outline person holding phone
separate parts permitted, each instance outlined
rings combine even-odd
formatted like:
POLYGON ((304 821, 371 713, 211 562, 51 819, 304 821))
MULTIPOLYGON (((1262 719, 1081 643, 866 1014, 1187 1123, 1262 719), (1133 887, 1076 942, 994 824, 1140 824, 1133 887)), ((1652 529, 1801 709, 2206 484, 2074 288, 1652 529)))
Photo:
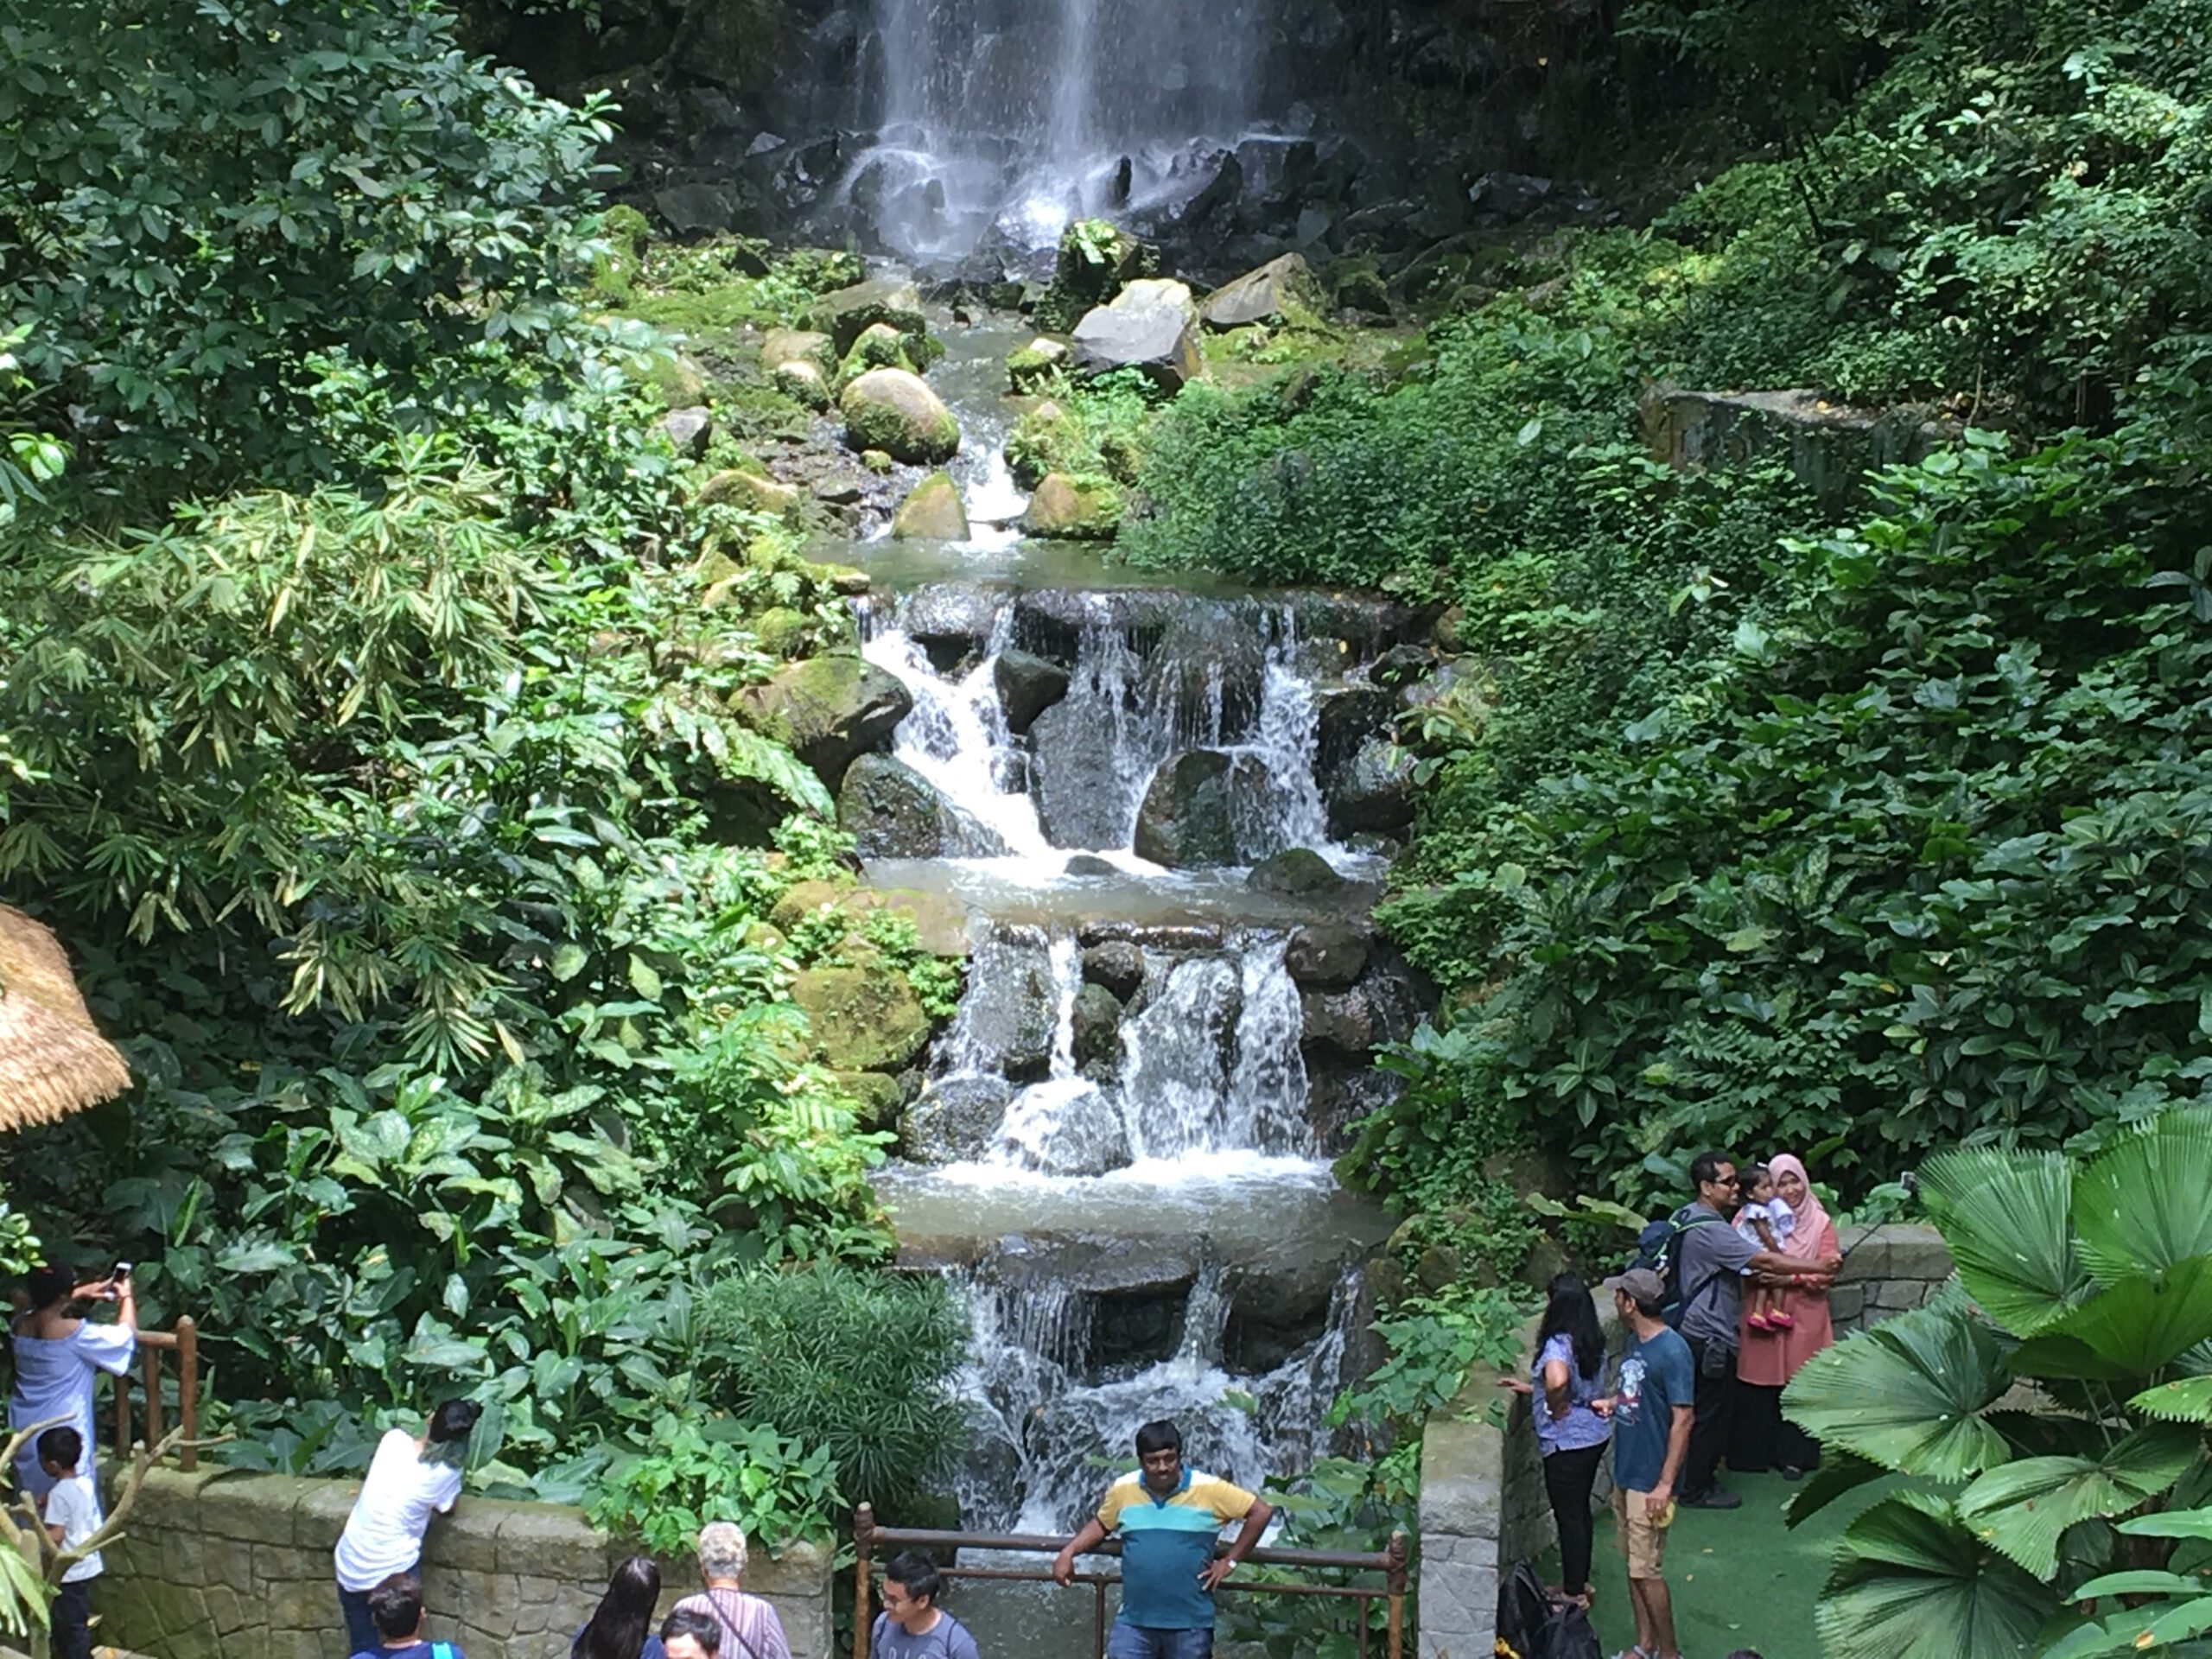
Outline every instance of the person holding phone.
MULTIPOLYGON (((34 1269, 25 1281, 28 1306, 10 1324, 15 1376, 8 1406, 11 1430, 55 1422, 75 1429, 82 1440, 83 1461, 77 1471, 99 1490, 95 1463, 94 1386, 99 1370, 120 1376, 128 1373, 137 1348, 137 1309, 127 1263, 118 1263, 116 1271, 101 1281, 77 1286, 67 1268, 48 1265, 34 1269), (107 1300, 117 1304, 118 1316, 113 1324, 85 1319, 73 1311, 77 1303, 107 1300)), ((26 1442, 14 1462, 17 1487, 42 1504, 55 1481, 42 1466, 34 1441, 26 1442)))

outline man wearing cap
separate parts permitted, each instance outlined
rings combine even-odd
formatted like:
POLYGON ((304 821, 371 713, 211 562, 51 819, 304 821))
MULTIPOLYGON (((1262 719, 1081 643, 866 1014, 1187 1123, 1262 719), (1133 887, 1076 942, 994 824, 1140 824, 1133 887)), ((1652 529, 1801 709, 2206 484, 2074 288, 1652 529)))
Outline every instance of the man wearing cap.
POLYGON ((1659 1274, 1637 1268, 1605 1281, 1630 1341, 1619 1363, 1617 1390, 1592 1405, 1613 1422, 1614 1507, 1618 1545, 1625 1558, 1637 1643, 1618 1659, 1680 1659, 1662 1566, 1675 1489, 1688 1449, 1694 1416, 1695 1370, 1688 1345, 1662 1316, 1667 1289, 1659 1274))

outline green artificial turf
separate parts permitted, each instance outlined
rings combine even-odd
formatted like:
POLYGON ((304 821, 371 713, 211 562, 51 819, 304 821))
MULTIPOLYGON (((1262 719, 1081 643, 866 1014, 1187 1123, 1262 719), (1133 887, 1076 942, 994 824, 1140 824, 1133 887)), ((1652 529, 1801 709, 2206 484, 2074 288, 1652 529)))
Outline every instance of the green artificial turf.
MULTIPOLYGON (((1772 1474, 1755 1476, 1724 1475, 1724 1482, 1745 1498, 1741 1509, 1726 1511, 1681 1509, 1668 1548, 1664 1574, 1672 1593, 1677 1636, 1685 1659, 1721 1659, 1740 1649, 1752 1649, 1764 1659, 1820 1659, 1813 1622, 1813 1607, 1830 1569, 1840 1532, 1864 1508, 1902 1483, 1887 1479, 1849 1492, 1793 1531, 1785 1526, 1782 1511, 1796 1486, 1772 1474)), ((1592 1619, 1606 1655, 1619 1655, 1634 1643, 1634 1630, 1621 1559, 1615 1546, 1610 1517, 1600 1517, 1592 1573, 1598 1593, 1592 1619)), ((1546 1563, 1548 1581, 1556 1574, 1556 1557, 1546 1563)))

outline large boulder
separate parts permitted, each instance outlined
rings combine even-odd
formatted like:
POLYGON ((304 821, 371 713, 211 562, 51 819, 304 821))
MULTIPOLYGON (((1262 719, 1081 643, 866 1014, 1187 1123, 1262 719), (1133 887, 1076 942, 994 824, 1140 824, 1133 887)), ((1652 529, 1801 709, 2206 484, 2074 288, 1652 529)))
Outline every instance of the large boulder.
POLYGON ((1085 982, 1078 991, 1072 1009, 1073 1058, 1079 1067, 1110 1062, 1118 1055, 1122 1007, 1110 988, 1096 982, 1085 982))
POLYGON ((729 468, 716 473, 699 487, 696 499, 701 505, 727 505, 781 516, 798 505, 801 494, 797 488, 764 474, 738 468, 729 468))
POLYGON ((1077 326, 1073 338, 1073 361, 1077 372, 1092 376, 1129 367, 1142 371, 1164 391, 1172 394, 1204 372, 1196 310, 1188 287, 1177 281, 1147 278, 1128 284, 1109 304, 1091 309, 1077 326))
POLYGON ((1142 947, 1131 939, 1105 939, 1084 950, 1081 961, 1082 973, 1086 984, 1098 987, 1124 1002, 1140 988, 1145 973, 1142 947))
POLYGON ((910 354, 917 363, 926 360, 927 327, 918 290, 912 284, 887 278, 867 281, 822 296, 809 310, 806 320, 809 330, 829 335, 836 357, 842 359, 864 331, 877 324, 886 325, 910 340, 910 354))
POLYGON ((1007 589, 970 582, 948 582, 925 584, 910 593, 898 608, 897 625, 924 651, 940 674, 951 674, 963 663, 980 655, 991 639, 1008 596, 1007 589))
POLYGON ((1241 794, 1255 794, 1265 787, 1266 779, 1259 762, 1249 756, 1232 756, 1216 750, 1191 750, 1175 755, 1160 768, 1146 793, 1137 817, 1133 849, 1141 857, 1172 868, 1219 868, 1240 863, 1235 804, 1241 794))
POLYGON ((917 539, 963 542, 969 538, 970 526, 958 486, 949 474, 939 471, 928 476, 914 487, 893 515, 890 534, 893 539, 917 539))
POLYGON ((886 754, 862 754, 849 766, 836 798, 839 825, 855 837, 856 853, 863 858, 914 858, 995 856, 1008 851, 1001 839, 960 809, 918 772, 886 754))
POLYGON ((1009 649, 1001 653, 994 664, 994 677, 1008 728, 1015 736, 1027 734, 1042 713, 1062 700, 1068 690, 1071 675, 1065 666, 1019 649, 1009 649))
POLYGON ((1209 328, 1225 331, 1298 315, 1318 314, 1323 307, 1319 285, 1304 257, 1294 252, 1281 256, 1214 291, 1201 308, 1201 319, 1209 328))
POLYGON ((1124 509, 1120 490, 1108 480, 1050 473, 1036 486, 1020 524, 1028 536, 1048 539, 1112 539, 1118 527, 1124 509))
POLYGON ((833 654, 791 664, 763 685, 747 688, 738 697, 737 710, 756 729, 788 745, 835 790, 853 760, 887 738, 912 708, 912 694, 894 677, 854 655, 833 654))
POLYGON ((1339 838, 1362 832, 1395 835, 1411 825, 1414 810, 1413 784, 1414 764, 1412 755, 1383 735, 1369 736, 1347 757, 1325 767, 1319 780, 1327 808, 1330 832, 1339 838))
POLYGON ((944 1079, 929 1085, 901 1116, 899 1131, 900 1151, 913 1162, 938 1165, 982 1159, 995 1143, 1001 1120, 1014 1093, 1012 1085, 997 1077, 964 1076, 944 1079))
POLYGON ((1059 1011, 1059 989, 1049 950, 1041 938, 1012 934, 988 939, 975 949, 971 959, 968 994, 945 1050, 959 1071, 1000 1075, 1017 1084, 1042 1080, 1049 1072, 1059 1011))
POLYGON ((839 358, 830 335, 820 331, 770 328, 762 337, 761 364, 770 372, 790 363, 810 364, 824 381, 834 375, 839 358))
POLYGON ((878 322, 863 330, 841 359, 837 378, 840 384, 845 384, 872 369, 880 367, 901 368, 919 373, 927 365, 910 353, 907 339, 888 325, 878 322))
POLYGON ((896 1072, 913 1063, 928 1041, 932 1023, 905 973, 885 963, 863 966, 826 966, 804 969, 793 976, 791 995, 806 1016, 817 1052, 826 1065, 842 1071, 896 1072))
POLYGON ((1026 1091, 1007 1111, 1001 1128, 1004 1141, 1027 1167, 1059 1179, 1096 1177, 1129 1164, 1130 1152, 1126 1127, 1116 1099, 1086 1079, 1056 1080, 1026 1091))
POLYGON ((1246 880, 1254 890, 1294 897, 1319 897, 1340 892, 1349 884, 1321 855, 1306 849, 1293 848, 1275 854, 1254 865, 1246 880))
POLYGON ((878 368, 860 375, 847 387, 838 403, 847 425, 847 444, 855 452, 880 451, 899 462, 937 466, 949 460, 958 450, 962 436, 957 421, 946 406, 918 376, 898 368, 878 368))
POLYGON ((1286 949, 1285 965, 1293 980, 1303 988, 1328 990, 1346 988, 1357 981, 1368 964, 1371 950, 1367 931, 1357 926, 1338 924, 1315 924, 1300 928, 1292 934, 1286 949))

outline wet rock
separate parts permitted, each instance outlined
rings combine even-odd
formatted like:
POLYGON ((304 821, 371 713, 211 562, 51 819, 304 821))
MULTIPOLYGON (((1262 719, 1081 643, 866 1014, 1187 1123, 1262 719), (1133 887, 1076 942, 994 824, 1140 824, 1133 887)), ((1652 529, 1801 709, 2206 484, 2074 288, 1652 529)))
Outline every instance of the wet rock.
POLYGON ((918 374, 926 365, 908 353, 906 338, 887 324, 876 323, 863 330, 841 359, 836 379, 843 385, 874 368, 898 368, 918 374))
POLYGON ((803 969, 793 976, 791 997, 807 1016, 810 1034, 823 1063, 835 1070, 896 1072, 912 1062, 928 1041, 932 1023, 903 972, 883 964, 831 966, 803 969))
POLYGON ((1188 287, 1174 281, 1147 279, 1130 283, 1108 305, 1093 308, 1077 323, 1073 338, 1073 361, 1078 372, 1093 376, 1130 367, 1144 372, 1162 391, 1172 394, 1204 372, 1194 307, 1188 287))
POLYGON ((918 375, 895 368, 879 368, 861 375, 846 388, 838 404, 847 425, 847 447, 857 451, 879 450, 895 461, 909 464, 936 465, 949 460, 958 449, 962 436, 957 422, 946 406, 918 375))
POLYGON ((1264 769, 1251 756, 1232 756, 1215 750, 1191 750, 1175 755, 1160 768, 1146 793, 1137 817, 1133 847, 1140 857, 1172 868, 1218 868, 1240 863, 1235 805, 1239 791, 1258 791, 1265 786, 1264 769))
POLYGON ((837 1085, 859 1103, 861 1126, 870 1130, 895 1128, 906 1097, 899 1079, 882 1072, 847 1071, 834 1073, 837 1085))
POLYGON ((1300 313, 1316 315, 1322 306, 1319 286, 1304 257, 1288 252, 1232 281, 1211 295, 1200 309, 1201 319, 1210 329, 1226 331, 1276 321, 1300 313))
POLYGON ((1014 1093, 1012 1085, 996 1077, 960 1077, 930 1084, 901 1116, 899 1129, 900 1152, 917 1163, 937 1165, 981 1160, 997 1141, 999 1127, 1014 1093))
POLYGON ((660 429, 679 456, 695 460, 702 455, 713 435, 713 423, 709 410, 702 406, 674 410, 661 420, 660 429))
POLYGON ((1093 854, 1078 854, 1069 858, 1063 866, 1063 874, 1073 877, 1110 877, 1120 874, 1118 867, 1107 859, 1093 854))
POLYGON ((719 185, 702 182, 673 184, 654 193, 653 207, 664 222, 679 235, 718 232, 734 228, 741 207, 734 194, 719 185))
POLYGON ((812 365, 825 382, 835 373, 838 357, 830 336, 822 332, 778 327, 764 334, 760 353, 763 367, 772 372, 791 363, 804 363, 812 365))
POLYGON ((1143 951, 1134 940, 1109 939, 1086 948, 1082 957, 1082 971, 1086 985, 1102 988, 1116 999, 1126 1001, 1141 984, 1144 974, 1143 951))
POLYGON ((1376 685, 1399 691, 1427 677, 1435 666, 1433 656, 1419 646, 1407 644, 1393 646, 1381 654, 1369 667, 1369 677, 1376 685))
POLYGON ((1393 1103, 1402 1090, 1402 1080, 1372 1065, 1367 1055, 1340 1055, 1329 1049, 1312 1047, 1305 1054, 1309 1088, 1308 1118, 1326 1155, 1337 1155, 1350 1146, 1362 1122, 1393 1103))
POLYGON ((1291 896, 1310 897, 1337 893, 1349 884, 1322 855, 1307 849, 1286 849, 1256 863, 1248 875, 1247 885, 1255 890, 1291 896))
POLYGON ((1102 984, 1085 982, 1076 997, 1072 1011, 1074 1057, 1079 1067, 1113 1060, 1119 1053, 1119 1033, 1122 1014, 1122 1005, 1111 990, 1102 984))
POLYGON ((994 676, 1009 729, 1016 735, 1027 734, 1040 715, 1063 699, 1070 685, 1070 671, 1065 667, 1027 652, 1012 649, 1001 652, 994 666, 994 676))
POLYGON ((1307 991, 1301 997, 1303 1024, 1302 1041, 1306 1045, 1329 1047, 1348 1056, 1363 1055, 1375 1046, 1376 1030, 1372 1010, 1366 996, 1357 988, 1338 992, 1307 991))
POLYGON ((1304 988, 1344 989, 1357 981, 1370 962, 1370 939, 1364 929, 1348 925, 1318 924, 1302 927, 1293 933, 1286 947, 1285 965, 1291 977, 1304 988))
POLYGON ((997 616, 1007 597, 1005 589, 963 582, 932 582, 913 591, 899 608, 899 625, 925 652, 940 673, 950 673, 963 662, 980 653, 992 636, 997 616))
POLYGON ((1349 759, 1326 769, 1319 782, 1328 808, 1331 833, 1340 838, 1363 830, 1391 835, 1408 828, 1414 817, 1413 774, 1414 763, 1412 755, 1383 736, 1375 736, 1363 741, 1349 759))
POLYGON ((862 754, 849 766, 837 796, 838 823, 855 837, 856 852, 863 858, 927 858, 1001 855, 1007 850, 1002 840, 960 809, 920 774, 888 755, 862 754))
POLYGON ((1188 599, 1170 609, 1153 656, 1154 672, 1171 683, 1180 708, 1194 710, 1205 709, 1217 699, 1224 733, 1242 732, 1258 714, 1266 673, 1266 652, 1249 612, 1198 599, 1188 599))
POLYGON ((972 958, 969 989, 955 1032, 957 1070, 997 1074, 1017 1084, 1039 1081, 1047 1076, 1058 1018, 1058 989, 1048 951, 1040 938, 1001 936, 978 945, 972 958))
POLYGON ((1061 342, 1042 335, 1010 356, 1007 365, 1010 391, 1016 396, 1035 395, 1070 361, 1070 349, 1061 342))
POLYGON ((780 516, 797 505, 801 494, 795 487, 760 474, 732 467, 715 474, 699 489, 696 499, 702 505, 728 505, 780 516))
POLYGON ((747 688, 737 698, 736 709, 754 728, 788 745, 834 790, 854 760, 887 737, 913 706, 911 694, 895 677, 855 656, 830 655, 792 664, 762 685, 747 688))
POLYGON ((1038 484, 1020 520, 1024 533, 1044 539, 1105 540, 1113 538, 1122 516, 1123 504, 1120 491, 1107 480, 1052 473, 1045 476, 1038 484))
POLYGON ((841 360, 865 330, 881 323, 910 341, 909 356, 917 362, 926 361, 927 326, 918 290, 912 284, 889 279, 866 281, 821 296, 809 310, 806 321, 810 330, 829 335, 834 353, 841 360))
MULTIPOLYGON (((1206 924, 1155 924, 1119 919, 1108 919, 1084 924, 1078 931, 1078 942, 1086 950, 1109 944, 1128 944, 1169 954, 1210 953, 1222 950, 1226 938, 1221 925, 1206 924)), ((1141 956, 1138 970, 1141 976, 1141 956)))
POLYGON ((1002 1125, 1004 1130, 1023 1129, 1014 1143, 1022 1161, 1032 1169, 1060 1179, 1093 1178, 1127 1166, 1132 1160, 1127 1131, 1116 1101, 1095 1083, 1054 1084, 1015 1102, 1002 1125), (1027 1125, 1020 1122, 1033 1111, 1037 1117, 1027 1125))
POLYGON ((949 474, 940 472, 930 475, 914 487, 893 515, 890 533, 893 539, 918 539, 963 542, 970 537, 969 523, 958 486, 949 474))
POLYGON ((1325 779, 1349 768, 1366 742, 1389 733, 1401 702, 1394 692, 1378 686, 1357 686, 1323 693, 1317 714, 1316 778, 1325 779))

